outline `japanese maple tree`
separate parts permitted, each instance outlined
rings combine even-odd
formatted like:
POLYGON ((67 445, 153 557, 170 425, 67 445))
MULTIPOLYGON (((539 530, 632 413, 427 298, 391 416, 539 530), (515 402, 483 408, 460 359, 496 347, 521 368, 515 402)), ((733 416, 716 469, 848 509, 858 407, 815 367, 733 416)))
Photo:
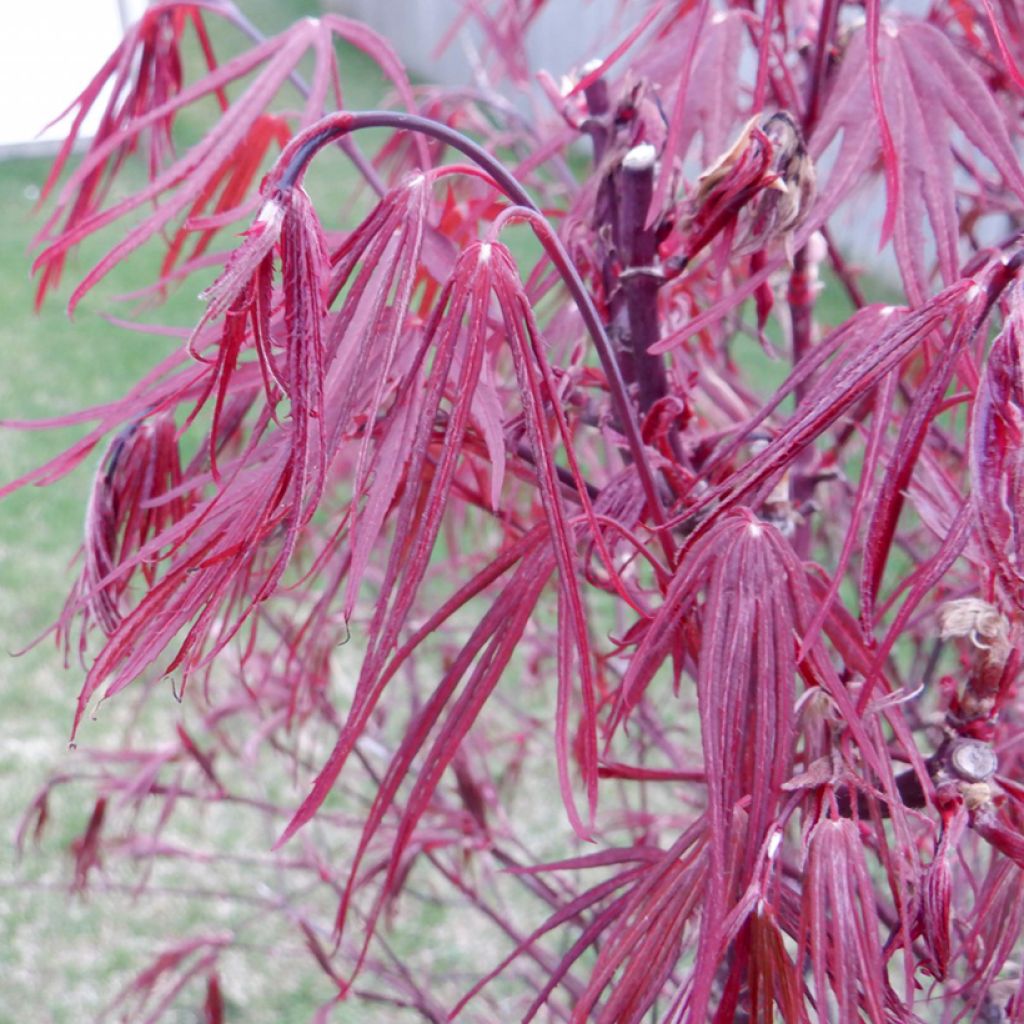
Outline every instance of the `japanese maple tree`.
MULTIPOLYGON (((78 245, 113 224, 117 240, 71 292, 70 308, 145 245, 165 252, 148 301, 182 287, 203 290, 205 309, 186 342, 118 401, 31 427, 93 424, 73 447, 4 489, 57 481, 99 449, 78 576, 54 631, 69 664, 85 675, 71 732, 84 743, 104 728, 82 719, 99 698, 158 700, 166 676, 193 716, 168 703, 159 744, 77 752, 95 807, 74 849, 76 888, 92 886, 112 858, 149 866, 181 851, 160 840, 167 823, 210 805, 253 808, 267 820, 282 889, 265 907, 290 923, 322 978, 322 1021, 343 1003, 426 1020, 715 1021, 1024 1021, 1024 755, 1019 649, 1024 620, 1024 170, 1024 17, 1016 0, 931 0, 911 14, 880 0, 659 0, 623 6, 619 34, 565 81, 530 67, 525 42, 545 3, 464 0, 446 43, 475 25, 484 77, 471 88, 414 87, 385 39, 333 13, 264 39, 230 1, 154 4, 71 107, 67 141, 54 163, 35 267, 42 302, 78 245), (349 110, 343 43, 365 51, 393 86, 388 110, 349 110), (851 220, 878 206, 874 245, 891 261, 891 304, 878 304, 849 244, 851 220), (283 789, 257 801, 246 788, 247 765, 270 757, 283 789), (178 121, 197 104, 211 113, 207 134, 183 146, 178 121), (77 161, 71 155, 88 112, 100 110, 99 129, 77 161), (455 962, 417 955, 470 934, 455 962), (331 162, 352 172, 305 186, 317 163, 331 162), (145 183, 126 188, 125 169, 143 167, 145 183)), ((125 990, 115 1012, 148 1021, 190 997, 210 1023, 228 1019, 220 960, 239 937, 209 927, 170 944, 125 990)), ((59 777, 37 796, 22 828, 41 830, 59 777)))

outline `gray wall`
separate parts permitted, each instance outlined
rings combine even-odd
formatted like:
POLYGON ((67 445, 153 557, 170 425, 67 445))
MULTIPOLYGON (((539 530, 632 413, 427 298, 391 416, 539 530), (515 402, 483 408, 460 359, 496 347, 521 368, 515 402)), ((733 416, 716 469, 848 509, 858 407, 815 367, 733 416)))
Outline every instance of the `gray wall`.
MULTIPOLYGON (((433 57, 435 48, 462 9, 462 5, 452 0, 324 0, 325 6, 365 22, 389 39, 411 71, 429 80, 446 84, 469 84, 473 82, 470 61, 475 41, 465 32, 453 41, 441 59, 433 57)), ((598 55, 595 51, 596 42, 607 37, 607 27, 617 18, 622 19, 620 0, 561 0, 545 7, 531 29, 528 47, 531 68, 544 68, 556 77, 598 55)), ((644 0, 634 0, 629 6, 628 18, 634 19, 643 13, 644 0)))

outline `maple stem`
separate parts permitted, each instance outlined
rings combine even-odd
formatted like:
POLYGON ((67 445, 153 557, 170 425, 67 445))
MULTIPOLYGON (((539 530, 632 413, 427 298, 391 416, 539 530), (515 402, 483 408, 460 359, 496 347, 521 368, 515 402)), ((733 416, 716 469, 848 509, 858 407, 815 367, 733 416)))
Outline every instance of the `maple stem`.
MULTIPOLYGON (((444 124, 418 115, 397 111, 339 112, 324 118, 295 139, 282 153, 277 166, 268 177, 268 186, 288 190, 298 183, 312 157, 326 145, 350 133, 366 128, 384 128, 417 132, 449 145, 481 167, 508 198, 531 214, 530 223, 574 300, 593 341, 607 379, 613 405, 639 476, 652 519, 659 528, 666 524, 666 516, 648 460, 637 417, 611 343, 592 299, 567 251, 529 194, 515 177, 500 161, 466 136, 444 124)), ((666 532, 662 531, 663 543, 672 544, 666 532)))
MULTIPOLYGON (((610 138, 609 125, 607 115, 612 111, 607 80, 600 76, 583 90, 590 117, 581 125, 581 130, 591 138, 593 149, 593 161, 596 169, 600 166, 605 154, 610 138)), ((595 61, 583 66, 583 74, 589 74, 601 62, 595 61)))
MULTIPOLYGON (((792 346, 792 364, 797 366, 812 347, 814 296, 808 277, 807 247, 803 246, 795 255, 789 281, 787 298, 790 314, 792 346)), ((813 458, 811 451, 805 451, 795 460, 794 471, 791 476, 791 502, 798 509, 803 508, 812 498, 817 482, 814 475, 807 473, 813 458)), ((811 532, 808 523, 804 522, 797 526, 793 540, 795 550, 803 557, 807 557, 810 548, 811 532)), ((808 380, 798 384, 794 393, 795 404, 799 406, 812 383, 808 380)))
MULTIPOLYGON (((577 484, 571 472, 563 466, 555 466, 555 472, 557 477, 567 490, 569 498, 578 504, 582 503, 576 490, 577 484)), ((536 459, 532 450, 524 442, 516 448, 516 456, 531 465, 536 466, 536 459)), ((599 489, 589 482, 583 481, 591 502, 598 500, 600 493, 599 489)))
POLYGON ((832 235, 828 228, 824 225, 819 229, 826 242, 830 263, 836 276, 845 289, 852 304, 858 309, 862 308, 867 305, 867 301, 854 276, 833 240, 832 235))
MULTIPOLYGON (((790 312, 793 366, 797 366, 812 346, 814 293, 809 286, 807 250, 805 245, 795 255, 790 276, 787 299, 790 312)), ((820 14, 817 44, 813 52, 813 66, 808 79, 808 89, 802 121, 803 138, 809 139, 818 121, 822 96, 829 67, 828 59, 837 25, 840 0, 825 0, 820 14)), ((799 510, 811 501, 817 481, 808 471, 812 460, 811 451, 805 451, 796 459, 791 480, 791 502, 799 510)), ((808 557, 812 535, 808 524, 804 522, 797 525, 793 541, 795 550, 803 557, 808 557)), ((795 390, 795 403, 799 406, 811 383, 804 380, 795 390)), ((852 296, 854 286, 848 277, 842 278, 852 296)))
POLYGON ((628 342, 632 358, 632 375, 638 386, 638 401, 641 414, 646 413, 655 402, 667 394, 667 380, 661 355, 650 355, 648 349, 660 339, 657 309, 658 292, 663 280, 656 268, 657 243, 654 230, 645 226, 653 190, 656 152, 653 146, 644 144, 629 151, 623 159, 619 176, 618 233, 623 268, 619 276, 619 283, 624 293, 628 316, 628 342))
MULTIPOLYGON (((796 252, 789 281, 787 296, 791 321, 793 351, 792 358, 795 367, 812 347, 813 311, 815 298, 808 279, 807 247, 805 246, 796 252)), ((809 380, 797 385, 795 396, 798 405, 809 387, 809 380)))
MULTIPOLYGON (((657 262, 657 240, 655 230, 646 224, 653 193, 657 153, 652 145, 636 145, 622 156, 607 157, 616 140, 612 107, 607 80, 598 77, 583 90, 589 116, 580 128, 592 139, 595 170, 600 179, 592 223, 602 253, 600 272, 611 315, 609 328, 624 380, 635 387, 639 413, 643 416, 669 389, 662 356, 649 354, 650 347, 659 340, 658 292, 665 279, 657 262)), ((591 73, 600 62, 592 62, 583 68, 584 75, 591 73)))
POLYGON ((813 71, 809 78, 808 93, 803 121, 804 138, 809 139, 818 120, 820 108, 820 102, 829 65, 828 60, 837 23, 840 0, 825 0, 820 16, 817 45, 815 50, 813 71))
MULTIPOLYGON (((593 149, 593 167, 598 183, 591 219, 591 225, 597 257, 595 262, 606 307, 605 314, 606 329, 611 339, 617 361, 627 386, 634 383, 632 361, 621 345, 628 334, 627 314, 623 293, 618 286, 616 256, 617 236, 619 220, 618 209, 619 198, 614 167, 604 165, 608 151, 615 142, 614 121, 607 81, 602 76, 583 89, 589 115, 580 126, 581 131, 590 137, 593 149)), ((593 61, 583 66, 583 75, 591 73, 601 62, 593 61)))

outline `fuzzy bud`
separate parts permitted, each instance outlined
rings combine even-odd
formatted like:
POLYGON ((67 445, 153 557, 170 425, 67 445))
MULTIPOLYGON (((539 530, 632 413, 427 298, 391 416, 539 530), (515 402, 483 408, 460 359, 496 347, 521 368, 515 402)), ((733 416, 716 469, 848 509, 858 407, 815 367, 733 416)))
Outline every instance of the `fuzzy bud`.
POLYGON ((1007 619, 993 605, 977 598, 965 598, 944 603, 939 612, 940 635, 943 640, 959 637, 969 638, 971 645, 982 653, 981 658, 990 663, 996 663, 1001 667, 1006 661, 1010 653, 1009 626, 1007 619))
POLYGON ((959 701, 960 713, 971 719, 989 718, 995 710, 995 699, 1004 668, 1011 654, 1010 627, 1007 618, 992 605, 977 598, 965 598, 945 603, 939 611, 940 635, 942 639, 967 638, 971 645, 970 674, 959 701))
POLYGON ((750 219, 738 248, 749 251, 763 247, 770 240, 788 235, 805 219, 816 194, 816 174, 814 165, 807 151, 800 128, 788 111, 780 111, 762 122, 761 129, 772 147, 771 171, 774 175, 753 206, 750 219))
POLYGON ((734 144, 699 178, 685 225, 690 237, 687 247, 688 259, 719 235, 728 239, 730 230, 736 229, 735 239, 730 247, 732 254, 749 254, 765 248, 775 241, 786 241, 807 215, 816 193, 816 173, 797 122, 787 111, 780 111, 766 118, 753 117, 745 126, 734 144))

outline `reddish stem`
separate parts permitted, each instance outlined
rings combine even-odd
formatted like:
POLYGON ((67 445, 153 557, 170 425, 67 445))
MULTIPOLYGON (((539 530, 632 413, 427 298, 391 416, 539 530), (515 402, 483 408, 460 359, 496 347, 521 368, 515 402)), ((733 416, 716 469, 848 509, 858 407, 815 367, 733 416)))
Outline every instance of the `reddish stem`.
POLYGON ((840 0, 825 0, 819 19, 819 31, 812 73, 809 80, 808 92, 803 122, 804 138, 809 138, 818 120, 820 109, 820 103, 828 68, 828 58, 836 28, 839 9, 841 5, 840 0))
POLYGON ((629 345, 632 357, 632 374, 637 383, 640 413, 645 414, 656 401, 667 394, 667 380, 661 356, 650 354, 648 350, 659 340, 659 329, 657 301, 661 279, 655 272, 657 249, 655 231, 645 226, 653 190, 655 162, 653 146, 632 149, 624 158, 619 175, 618 236, 623 270, 618 279, 624 294, 628 313, 629 345), (645 158, 649 149, 650 160, 645 158))
MULTIPOLYGON (((815 296, 808 280, 807 267, 807 250, 806 245, 795 254, 793 269, 790 276, 787 298, 790 312, 793 366, 797 367, 813 345, 813 313, 815 296)), ((813 460, 813 452, 806 450, 798 456, 791 479, 791 501, 797 509, 804 507, 812 498, 816 484, 815 477, 807 472, 813 460)), ((811 532, 808 524, 804 522, 797 526, 794 538, 794 547, 802 557, 807 557, 810 548, 811 532)), ((809 379, 798 383, 794 393, 795 401, 798 407, 812 384, 809 379)))
POLYGON ((298 183, 313 156, 326 145, 355 131, 367 128, 384 128, 413 131, 441 141, 460 152, 486 171, 500 190, 516 204, 534 213, 538 219, 531 224, 573 298, 594 343, 608 383, 614 409, 636 466, 652 518, 659 527, 665 524, 665 515, 646 453, 637 418, 611 344, 594 303, 562 242, 553 230, 538 230, 547 221, 529 194, 510 171, 497 159, 466 136, 442 123, 410 113, 394 111, 363 111, 328 115, 294 139, 282 153, 275 168, 268 174, 267 189, 289 189, 298 183))

